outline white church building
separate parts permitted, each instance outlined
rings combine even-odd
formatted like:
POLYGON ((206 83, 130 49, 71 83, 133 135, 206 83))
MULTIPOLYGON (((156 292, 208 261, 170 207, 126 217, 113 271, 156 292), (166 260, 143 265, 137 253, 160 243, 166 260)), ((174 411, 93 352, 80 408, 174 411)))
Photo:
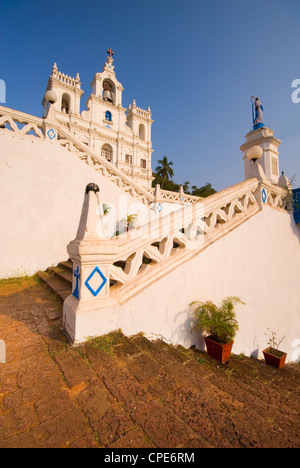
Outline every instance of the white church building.
POLYGON ((268 328, 284 339, 283 345, 290 361, 300 361, 300 225, 293 212, 290 183, 280 169, 279 140, 263 121, 263 110, 259 98, 253 100, 253 125, 241 147, 241 182, 204 199, 185 194, 182 188, 177 193, 150 187, 153 180, 151 165, 152 149, 151 135, 152 117, 150 107, 146 111, 136 106, 135 100, 127 110, 122 105, 123 87, 116 77, 112 50, 110 48, 103 70, 95 75, 91 85, 92 91, 86 102, 87 110, 81 111, 82 91, 79 74, 74 79, 59 71, 55 63, 42 102, 44 110, 42 118, 0 105, 0 185, 1 199, 0 222, 0 279, 34 275, 38 272, 56 272, 69 286, 69 293, 64 297, 63 316, 65 330, 73 341, 78 343, 120 328, 127 336, 142 332, 149 337, 159 337, 174 344, 203 346, 203 341, 191 334, 191 316, 190 305, 194 300, 221 302, 226 296, 237 296, 245 303, 237 308, 239 328, 232 352, 261 357, 266 346, 268 328), (68 273, 62 273, 56 265, 68 265, 68 273))
POLYGON ((59 72, 56 63, 54 64, 42 104, 44 108, 44 118, 48 115, 50 105, 52 105, 58 123, 69 130, 75 137, 101 156, 145 187, 151 187, 152 180, 151 159, 152 154, 151 131, 152 120, 150 107, 146 110, 138 108, 134 99, 128 110, 122 106, 122 94, 124 89, 121 83, 117 80, 113 63, 113 51, 109 49, 107 59, 102 73, 96 73, 91 84, 92 91, 86 103, 88 110, 82 111, 80 110, 83 93, 81 86, 79 74, 74 78, 59 72))

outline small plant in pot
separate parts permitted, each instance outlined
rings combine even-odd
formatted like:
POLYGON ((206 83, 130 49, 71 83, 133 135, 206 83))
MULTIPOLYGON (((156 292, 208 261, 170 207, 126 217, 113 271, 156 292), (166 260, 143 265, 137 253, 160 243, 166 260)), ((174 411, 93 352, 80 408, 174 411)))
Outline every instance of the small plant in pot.
POLYGON ((285 337, 280 340, 277 339, 277 334, 269 329, 268 328, 269 333, 265 335, 269 336, 268 347, 263 352, 264 357, 267 364, 277 368, 278 369, 284 369, 287 353, 279 350, 279 347, 283 341, 285 337))
POLYGON ((135 228, 138 220, 138 218, 137 214, 130 214, 132 215, 127 215, 127 217, 122 219, 121 222, 127 231, 128 231, 135 228))
POLYGON ((230 357, 234 339, 239 328, 236 318, 236 314, 234 309, 236 304, 240 303, 245 304, 237 297, 226 297, 222 302, 220 308, 211 301, 205 302, 194 301, 191 305, 194 318, 194 323, 193 330, 198 330, 209 335, 204 338, 206 345, 208 354, 224 364, 228 361, 230 357))

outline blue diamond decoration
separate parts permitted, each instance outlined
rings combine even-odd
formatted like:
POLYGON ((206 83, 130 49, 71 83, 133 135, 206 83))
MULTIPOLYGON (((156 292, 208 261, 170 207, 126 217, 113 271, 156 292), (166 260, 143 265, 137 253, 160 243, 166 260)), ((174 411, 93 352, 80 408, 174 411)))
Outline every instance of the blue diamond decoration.
POLYGON ((96 297, 105 285, 107 283, 107 279, 103 274, 98 267, 96 267, 85 282, 85 285, 93 295, 95 297, 96 297), (96 291, 90 286, 89 282, 93 277, 97 273, 100 277, 102 281, 99 287, 96 291))
POLYGON ((53 129, 50 129, 47 133, 48 136, 51 140, 55 138, 56 136, 56 134, 53 129))
POLYGON ((163 207, 161 207, 163 206, 159 203, 157 207, 157 209, 159 212, 160 213, 161 212, 163 207))
POLYGON ((267 199, 267 194, 265 189, 263 189, 262 194, 262 199, 265 204, 267 199))

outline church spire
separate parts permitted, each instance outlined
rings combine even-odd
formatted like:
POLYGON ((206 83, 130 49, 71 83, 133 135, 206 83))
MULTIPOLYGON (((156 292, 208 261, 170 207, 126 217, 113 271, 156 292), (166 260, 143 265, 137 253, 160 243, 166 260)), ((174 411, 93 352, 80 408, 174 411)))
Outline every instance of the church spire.
POLYGON ((106 60, 106 61, 103 72, 105 70, 115 73, 114 72, 113 60, 114 61, 113 57, 114 53, 112 49, 110 47, 107 51, 108 56, 106 60))

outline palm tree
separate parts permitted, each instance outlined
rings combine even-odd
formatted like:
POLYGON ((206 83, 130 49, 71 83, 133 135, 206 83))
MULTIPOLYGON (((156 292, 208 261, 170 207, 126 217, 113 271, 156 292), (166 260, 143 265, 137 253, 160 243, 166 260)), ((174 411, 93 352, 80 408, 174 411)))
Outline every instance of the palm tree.
POLYGON ((167 156, 164 156, 162 160, 158 160, 159 165, 157 166, 156 170, 157 176, 161 177, 162 185, 161 183, 163 189, 164 182, 169 180, 174 176, 174 172, 172 168, 173 163, 171 160, 169 163, 167 156))
POLYGON ((189 191, 190 181, 186 181, 183 185, 183 189, 184 193, 189 194, 189 191))

